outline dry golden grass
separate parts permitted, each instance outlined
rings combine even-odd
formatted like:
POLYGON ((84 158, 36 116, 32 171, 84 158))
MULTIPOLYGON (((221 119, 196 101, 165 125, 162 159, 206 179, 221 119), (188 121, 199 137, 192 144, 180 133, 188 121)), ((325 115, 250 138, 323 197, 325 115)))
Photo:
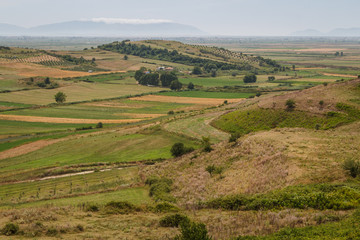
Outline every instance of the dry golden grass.
POLYGON ((243 99, 225 99, 207 98, 202 98, 182 97, 167 96, 153 95, 148 95, 144 96, 131 98, 132 100, 147 101, 163 102, 182 103, 188 104, 209 105, 216 105, 223 104, 225 100, 228 100, 229 103, 241 102, 243 99))
POLYGON ((123 72, 125 71, 120 71, 98 72, 93 72, 93 73, 73 71, 63 70, 33 63, 4 63, 1 65, 11 71, 15 72, 18 75, 24 77, 33 77, 44 76, 54 78, 59 78, 78 77, 95 75, 102 74, 117 73, 123 72))
POLYGON ((191 153, 185 156, 151 166, 144 167, 142 171, 146 176, 155 175, 165 176, 174 180, 174 187, 173 194, 181 205, 188 208, 192 208, 199 201, 207 200, 225 195, 245 193, 249 194, 260 193, 293 185, 329 182, 341 182, 346 180, 348 176, 341 166, 345 159, 360 155, 360 123, 353 124, 341 127, 335 130, 323 131, 300 129, 279 129, 251 134, 239 139, 236 144, 223 142, 215 146, 213 151, 209 153, 191 153), (224 172, 220 175, 211 176, 205 169, 209 164, 224 167, 224 172))
POLYGON ((0 114, 0 119, 5 120, 17 121, 30 122, 54 123, 70 123, 79 124, 83 123, 88 124, 95 124, 99 122, 106 123, 127 123, 138 122, 143 120, 145 119, 88 119, 68 118, 46 117, 33 116, 11 115, 6 115, 0 114))
POLYGON ((329 83, 327 86, 321 85, 308 89, 279 95, 265 96, 261 98, 258 104, 258 107, 263 108, 286 109, 285 103, 289 99, 293 99, 296 104, 296 109, 299 110, 319 114, 323 114, 329 111, 337 111, 336 107, 336 103, 341 102, 353 105, 354 103, 348 100, 358 97, 354 89, 360 84, 360 79, 353 80, 339 83, 329 83), (322 107, 319 103, 320 101, 325 101, 322 107))

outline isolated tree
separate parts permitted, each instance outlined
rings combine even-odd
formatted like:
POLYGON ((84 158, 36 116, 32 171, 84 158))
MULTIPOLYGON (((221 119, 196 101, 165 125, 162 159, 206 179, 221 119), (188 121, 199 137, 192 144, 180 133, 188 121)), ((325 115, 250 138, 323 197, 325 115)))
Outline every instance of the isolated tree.
POLYGON ((199 66, 195 66, 192 72, 193 74, 198 75, 202 74, 202 71, 200 67, 199 66))
POLYGON ((191 82, 190 82, 187 87, 189 90, 193 90, 194 88, 194 84, 191 82))
POLYGON ((96 126, 96 128, 103 128, 103 123, 102 122, 98 122, 96 126))
POLYGON ((46 77, 44 81, 45 84, 50 84, 51 82, 50 83, 50 78, 48 77, 46 77))
POLYGON ((244 83, 255 83, 257 79, 256 75, 254 74, 247 74, 243 79, 244 83))
POLYGON ((215 69, 211 69, 211 77, 216 77, 217 75, 217 70, 215 69))
POLYGON ((294 71, 296 70, 296 66, 294 65, 292 65, 293 72, 294 71))
POLYGON ((124 60, 128 60, 128 56, 126 55, 124 55, 124 60))
POLYGON ((61 92, 57 92, 59 93, 56 93, 54 97, 56 102, 58 103, 62 103, 66 101, 66 97, 65 93, 61 92))
POLYGON ((286 109, 289 111, 291 111, 295 109, 296 105, 295 101, 291 99, 288 99, 285 104, 286 105, 286 109))
POLYGON ((268 79, 268 81, 275 81, 275 76, 269 76, 268 79))
POLYGON ((170 89, 173 90, 177 91, 181 89, 182 87, 182 83, 177 80, 173 81, 172 81, 170 85, 170 89))
POLYGON ((172 82, 179 79, 178 78, 175 74, 176 73, 170 72, 172 73, 163 73, 160 78, 161 83, 163 87, 169 87, 171 83, 172 82))

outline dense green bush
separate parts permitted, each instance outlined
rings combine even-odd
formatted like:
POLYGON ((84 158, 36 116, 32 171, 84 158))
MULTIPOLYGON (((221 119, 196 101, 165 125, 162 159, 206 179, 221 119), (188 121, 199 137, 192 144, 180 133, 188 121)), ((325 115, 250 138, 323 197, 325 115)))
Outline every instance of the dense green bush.
POLYGON ((211 240, 212 238, 208 236, 208 233, 205 225, 201 223, 197 223, 188 221, 184 221, 180 223, 181 230, 181 234, 175 237, 175 240, 211 240))
POLYGON ((353 159, 347 159, 343 164, 343 168, 347 171, 348 171, 350 175, 354 178, 356 178, 359 174, 360 176, 360 161, 356 161, 353 159))
POLYGON ((187 216, 179 214, 175 214, 173 215, 169 215, 162 218, 161 218, 159 223, 161 227, 179 227, 182 222, 190 222, 189 218, 187 216))
POLYGON ((255 83, 257 79, 256 75, 254 74, 249 74, 245 75, 243 79, 244 83, 255 83))
POLYGON ((181 156, 187 153, 194 151, 194 148, 190 147, 184 147, 186 146, 182 143, 174 143, 172 147, 170 151, 171 151, 172 156, 177 157, 181 156))
POLYGON ((6 236, 16 235, 19 231, 19 226, 17 224, 13 223, 8 223, 1 229, 1 233, 6 236))
POLYGON ((115 201, 111 201, 105 205, 106 212, 108 213, 125 214, 130 213, 135 211, 139 211, 140 209, 133 204, 130 203, 126 201, 121 201, 117 202, 115 201))
POLYGON ((150 186, 149 195, 155 199, 157 201, 164 201, 173 202, 176 200, 169 194, 171 190, 172 180, 167 178, 161 178, 154 176, 150 176, 144 183, 150 186))
POLYGON ((162 202, 164 203, 160 203, 155 206, 155 209, 154 207, 155 212, 174 212, 179 211, 179 208, 173 205, 166 202, 162 202))

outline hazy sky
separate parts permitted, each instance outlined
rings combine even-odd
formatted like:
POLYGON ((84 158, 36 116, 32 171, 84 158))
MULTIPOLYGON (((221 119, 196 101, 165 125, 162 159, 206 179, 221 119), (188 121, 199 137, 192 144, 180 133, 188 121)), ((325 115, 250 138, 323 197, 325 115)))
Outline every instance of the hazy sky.
POLYGON ((5 23, 28 27, 44 24, 84 19, 103 18, 142 19, 163 20, 192 25, 210 34, 233 35, 287 35, 292 32, 311 28, 326 31, 336 28, 360 27, 360 0, 218 0, 100 0, 0 0, 0 23, 5 23))

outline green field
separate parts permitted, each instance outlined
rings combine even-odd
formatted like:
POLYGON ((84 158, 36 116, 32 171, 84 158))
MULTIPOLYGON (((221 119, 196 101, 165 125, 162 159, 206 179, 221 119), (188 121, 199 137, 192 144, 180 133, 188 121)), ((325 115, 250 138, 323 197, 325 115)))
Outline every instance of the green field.
POLYGON ((126 135, 115 133, 98 134, 84 138, 74 139, 54 144, 37 151, 24 155, 18 157, 12 158, 11 163, 7 160, 0 160, 0 173, 10 172, 16 170, 34 168, 40 168, 54 166, 61 166, 85 163, 108 162, 125 162, 146 160, 150 159, 167 158, 171 157, 170 149, 173 144, 177 142, 184 142, 190 146, 197 147, 197 143, 188 139, 164 132, 160 131, 156 131, 150 134, 138 134, 126 135))
POLYGON ((225 92, 216 92, 196 91, 182 91, 178 92, 174 91, 172 92, 165 92, 159 93, 156 95, 169 96, 184 97, 203 98, 214 98, 227 99, 246 98, 256 95, 253 93, 245 93, 225 92))

